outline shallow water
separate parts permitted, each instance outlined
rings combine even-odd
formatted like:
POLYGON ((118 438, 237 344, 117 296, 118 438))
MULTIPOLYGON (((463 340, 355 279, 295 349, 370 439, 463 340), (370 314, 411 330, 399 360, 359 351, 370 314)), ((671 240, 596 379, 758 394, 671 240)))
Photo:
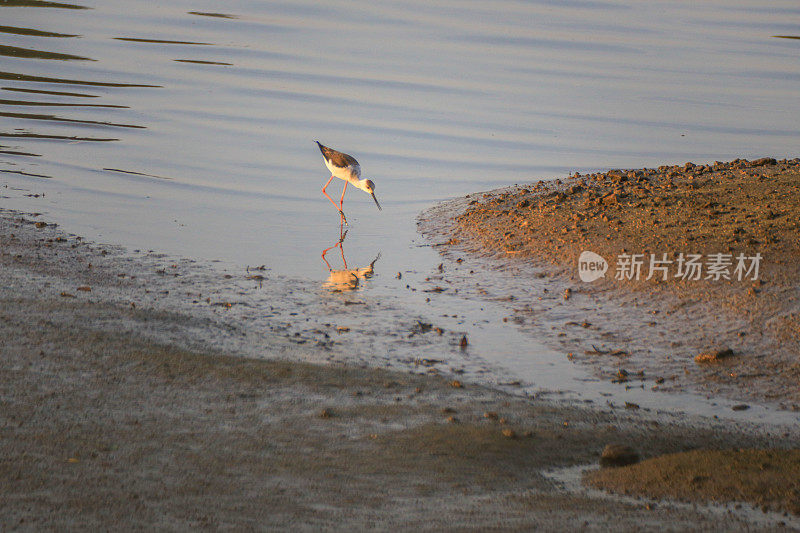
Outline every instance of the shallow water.
MULTIPOLYGON (((219 261, 232 268, 265 264, 268 273, 324 283, 330 274, 321 252, 340 241, 339 217, 319 189, 329 177, 313 139, 358 157, 365 176, 375 180, 382 213, 363 192, 349 189, 344 208, 352 225, 343 246, 348 269, 367 267, 375 258, 374 275, 357 288, 376 298, 394 298, 418 312, 445 314, 395 279, 398 271, 411 286, 432 274, 439 258, 416 233, 415 215, 438 200, 533 179, 561 177, 575 171, 762 156, 796 157, 800 108, 797 89, 798 40, 774 37, 796 35, 797 2, 706 2, 701 6, 670 2, 440 2, 348 3, 174 0, 55 3, 32 0, 0 0, 0 206, 40 213, 71 231, 99 241, 219 261)), ((508 326, 486 325, 474 341, 489 348, 502 338, 514 354, 508 326)), ((486 304, 461 302, 475 323, 494 312, 486 304)), ((539 385, 561 384, 583 374, 566 368, 539 385)), ((338 247, 325 256, 334 270, 345 269, 338 247)), ((522 365, 515 371, 533 383, 539 373, 522 365)), ((337 181, 327 190, 336 199, 342 186, 337 181)))

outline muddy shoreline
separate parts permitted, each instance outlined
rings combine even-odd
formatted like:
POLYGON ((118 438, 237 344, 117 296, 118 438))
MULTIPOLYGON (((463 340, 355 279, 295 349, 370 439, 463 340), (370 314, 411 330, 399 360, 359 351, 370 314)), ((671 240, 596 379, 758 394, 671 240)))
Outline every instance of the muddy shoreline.
MULTIPOLYGON (((542 473, 555 468, 595 463, 607 442, 622 441, 638 449, 643 458, 701 448, 789 448, 797 441, 796 427, 771 427, 689 417, 680 422, 632 410, 597 409, 514 396, 467 382, 455 388, 452 377, 428 376, 337 363, 334 350, 328 364, 311 364, 328 350, 313 341, 326 339, 311 328, 268 330, 224 319, 224 311, 244 298, 236 292, 180 295, 207 305, 192 312, 174 305, 168 296, 192 291, 203 276, 201 266, 162 257, 128 256, 64 233, 38 218, 5 212, 0 219, 0 307, 2 430, 0 441, 0 512, 3 530, 115 528, 189 528, 410 529, 539 528, 544 530, 638 528, 645 522, 655 528, 728 530, 746 527, 789 528, 794 518, 775 513, 756 521, 742 509, 707 510, 701 506, 689 511, 663 503, 622 501, 567 490, 542 473)), ((274 288, 273 306, 315 311, 274 288)), ((431 344, 431 353, 450 348, 431 344)))
POLYGON ((713 397, 763 404, 791 411, 800 410, 800 242, 800 161, 765 159, 754 161, 739 160, 705 165, 686 164, 649 169, 617 170, 475 194, 436 207, 420 217, 420 228, 450 260, 460 259, 452 278, 462 286, 486 284, 487 272, 511 272, 504 289, 514 294, 514 321, 537 338, 547 339, 569 359, 590 366, 602 379, 664 391, 690 391, 713 397), (729 263, 721 276, 702 270, 699 279, 678 276, 680 255, 706 258, 721 254, 729 263), (587 283, 579 278, 578 259, 584 250, 596 253, 608 262, 606 276, 587 283), (751 258, 760 253, 759 273, 737 276, 736 257, 751 258), (620 257, 637 255, 643 262, 639 279, 620 269, 620 257), (476 281, 462 271, 481 267, 484 280, 476 281), (665 268, 649 273, 652 256, 665 268), (727 357, 702 361, 701 354, 720 354, 727 357))

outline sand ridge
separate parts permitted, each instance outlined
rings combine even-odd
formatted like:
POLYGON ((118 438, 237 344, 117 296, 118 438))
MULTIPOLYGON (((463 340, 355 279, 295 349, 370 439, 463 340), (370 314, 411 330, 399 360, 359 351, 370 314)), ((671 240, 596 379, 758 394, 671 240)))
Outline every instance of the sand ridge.
POLYGON ((696 389, 704 393, 774 404, 789 410, 800 408, 800 232, 800 160, 761 159, 753 161, 739 160, 702 165, 688 164, 629 170, 615 170, 470 195, 422 216, 421 230, 431 235, 451 257, 465 254, 466 264, 488 257, 488 263, 525 271, 517 275, 520 287, 544 276, 550 294, 564 294, 563 301, 554 303, 545 295, 548 307, 537 301, 518 302, 518 309, 528 303, 529 311, 518 316, 538 338, 553 337, 547 315, 575 317, 556 325, 563 335, 553 341, 573 360, 619 368, 607 377, 617 379, 642 372, 652 376, 647 385, 663 390, 696 389), (585 250, 596 253, 609 263, 605 278, 587 284, 579 279, 578 259, 585 250), (704 269, 697 280, 679 276, 679 256, 701 255, 704 269), (644 261, 639 278, 619 273, 619 258, 637 255, 644 261), (757 280, 752 271, 737 278, 736 257, 752 258, 761 255, 757 280), (733 355, 713 364, 697 365, 694 358, 710 350, 733 355), (710 270, 709 259, 720 254, 730 262, 719 275, 710 270), (648 278, 651 255, 666 266, 648 278))

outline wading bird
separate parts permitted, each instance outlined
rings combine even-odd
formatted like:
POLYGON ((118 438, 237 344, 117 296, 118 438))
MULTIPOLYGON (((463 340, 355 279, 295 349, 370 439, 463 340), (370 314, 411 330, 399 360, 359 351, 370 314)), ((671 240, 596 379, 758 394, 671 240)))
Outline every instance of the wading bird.
POLYGON ((361 172, 359 164, 356 159, 349 155, 324 146, 319 141, 315 141, 321 151, 325 164, 332 174, 330 178, 322 188, 323 194, 331 201, 338 211, 343 222, 347 223, 343 210, 343 201, 347 185, 350 184, 370 194, 380 211, 381 207, 374 193, 375 185, 370 179, 360 179, 361 172), (338 205, 326 192, 326 188, 335 176, 345 181, 340 201, 338 205))

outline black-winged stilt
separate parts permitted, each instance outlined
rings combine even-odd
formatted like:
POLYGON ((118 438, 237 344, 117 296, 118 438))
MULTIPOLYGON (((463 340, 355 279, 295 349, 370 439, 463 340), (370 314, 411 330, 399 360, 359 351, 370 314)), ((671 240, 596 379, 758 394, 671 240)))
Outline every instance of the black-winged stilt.
POLYGON ((322 192, 333 204, 337 209, 344 223, 347 223, 343 210, 343 200, 348 183, 370 194, 380 211, 381 207, 374 193, 375 185, 370 179, 360 179, 361 171, 358 161, 350 155, 343 153, 322 145, 319 141, 315 141, 317 144, 323 156, 325 164, 332 174, 330 178, 322 188, 322 192), (335 176, 345 181, 340 201, 338 205, 326 192, 326 188, 335 176))

